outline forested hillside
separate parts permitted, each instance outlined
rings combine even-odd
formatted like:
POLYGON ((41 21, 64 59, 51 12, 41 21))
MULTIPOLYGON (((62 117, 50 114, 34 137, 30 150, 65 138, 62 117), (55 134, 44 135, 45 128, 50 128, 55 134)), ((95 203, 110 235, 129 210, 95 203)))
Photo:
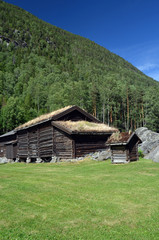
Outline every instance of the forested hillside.
POLYGON ((102 121, 115 126, 123 130, 133 129, 145 125, 155 131, 159 129, 159 83, 148 77, 122 58, 112 53, 106 49, 89 40, 73 34, 51 25, 41 20, 27 12, 15 6, 0 1, 0 107, 1 111, 0 118, 0 133, 8 131, 21 124, 41 114, 69 105, 77 105, 85 109, 96 116, 102 121))

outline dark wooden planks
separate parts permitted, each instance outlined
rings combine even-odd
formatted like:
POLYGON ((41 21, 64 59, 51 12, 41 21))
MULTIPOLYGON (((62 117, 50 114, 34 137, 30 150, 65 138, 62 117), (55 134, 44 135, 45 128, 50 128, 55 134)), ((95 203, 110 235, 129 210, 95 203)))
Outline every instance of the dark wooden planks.
POLYGON ((41 158, 46 157, 51 157, 53 153, 52 154, 53 150, 52 152, 53 144, 53 127, 51 126, 44 126, 39 129, 39 146, 38 144, 39 150, 39 155, 41 158))
POLYGON ((53 120, 65 120, 63 121, 69 120, 74 121, 85 120, 90 122, 94 121, 92 122, 100 122, 99 120, 94 117, 93 116, 82 109, 76 106, 73 106, 73 107, 67 110, 62 113, 58 114, 58 115, 53 117, 53 120))
POLYGON ((106 150, 106 142, 108 138, 109 134, 103 135, 104 136, 94 135, 90 135, 92 134, 84 136, 80 135, 76 135, 75 138, 75 153, 76 157, 81 157, 85 155, 93 152, 106 150))
POLYGON ((37 129, 33 129, 31 132, 31 129, 28 133, 28 153, 29 157, 34 158, 38 157, 38 131, 37 129))
POLYGON ((61 131, 60 131, 56 128, 54 128, 54 151, 56 155, 57 156, 63 158, 72 158, 73 156, 73 140, 70 138, 65 134, 61 131))
POLYGON ((100 141, 94 142, 96 141, 91 141, 89 142, 76 142, 75 146, 76 156, 76 157, 80 157, 93 152, 97 151, 101 151, 106 149, 105 142, 106 141, 100 141))
POLYGON ((130 156, 130 161, 133 161, 138 160, 138 146, 136 143, 130 150, 129 154, 130 156))
POLYGON ((120 145, 122 146, 116 145, 118 146, 111 146, 111 157, 112 163, 125 163, 129 161, 128 156, 128 150, 127 150, 125 145, 120 145))
POLYGON ((6 155, 7 159, 12 159, 13 157, 13 145, 9 144, 11 145, 7 145, 6 148, 6 155))
POLYGON ((111 151, 111 157, 112 163, 126 163, 128 160, 129 162, 127 152, 126 148, 124 152, 123 150, 122 152, 115 149, 111 151))
POLYGON ((0 142, 0 157, 6 157, 6 144, 5 146, 3 141, 1 144, 0 142))
POLYGON ((40 128, 33 128, 29 129, 24 132, 20 133, 18 133, 18 153, 19 157, 23 157, 27 158, 28 157, 33 158, 42 157, 40 158, 47 157, 51 157, 52 155, 53 136, 52 131, 52 127, 51 125, 49 126, 40 126, 40 128))
POLYGON ((82 113, 77 110, 74 110, 74 111, 67 114, 59 118, 58 120, 67 121, 69 120, 74 121, 79 121, 83 120, 88 121, 93 121, 93 119, 90 119, 88 115, 87 117, 86 115, 82 113))
POLYGON ((26 131, 21 133, 20 133, 17 135, 18 139, 17 137, 18 141, 18 145, 17 154, 19 158, 21 158, 26 157, 27 159, 28 153, 28 135, 26 131))
MULTIPOLYGON (((8 146, 5 144, 10 143, 16 141, 16 137, 17 137, 16 133, 14 134, 8 135, 0 139, 0 157, 7 157, 7 150, 9 155, 10 153, 10 149, 6 147, 8 146)), ((12 152, 12 156, 16 156, 13 154, 13 150, 12 152)))
POLYGON ((111 155, 112 163, 124 163, 132 161, 134 161, 138 160, 138 139, 136 135, 134 135, 134 136, 128 144, 124 144, 119 146, 118 144, 109 146, 111 147, 111 155))

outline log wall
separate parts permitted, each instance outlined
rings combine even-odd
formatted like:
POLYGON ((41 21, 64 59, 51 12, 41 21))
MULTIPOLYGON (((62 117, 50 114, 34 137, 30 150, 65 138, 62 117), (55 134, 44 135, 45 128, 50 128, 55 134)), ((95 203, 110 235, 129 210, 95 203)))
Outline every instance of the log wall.
POLYGON ((125 163, 129 161, 129 155, 128 151, 129 152, 126 148, 126 146, 111 146, 111 157, 112 163, 125 163))
POLYGON ((58 119, 58 120, 63 121, 71 120, 72 121, 78 121, 82 120, 87 121, 91 121, 93 120, 87 117, 87 116, 76 110, 74 110, 74 111, 67 114, 64 114, 66 115, 59 118, 58 119))
POLYGON ((39 158, 52 157, 53 147, 53 127, 51 126, 46 126, 48 125, 44 126, 40 126, 37 130, 36 128, 31 128, 27 130, 22 132, 18 132, 18 157, 23 158, 28 158, 26 157, 34 158, 41 157, 39 158))
POLYGON ((130 161, 134 161, 138 160, 138 139, 136 135, 131 139, 131 140, 128 145, 129 153, 130 161))
POLYGON ((27 133, 28 143, 28 154, 30 158, 37 158, 39 156, 38 149, 38 130, 36 129, 32 130, 31 132, 31 130, 27 133))
POLYGON ((73 154, 73 145, 74 143, 72 139, 61 131, 54 127, 53 132, 54 139, 53 137, 54 145, 54 153, 57 157, 69 159, 69 158, 73 158, 74 157, 73 154))
POLYGON ((16 159, 17 155, 17 143, 13 145, 13 159, 16 159))
POLYGON ((9 159, 16 159, 17 155, 17 143, 9 143, 11 144, 6 144, 6 158, 9 159))
POLYGON ((24 132, 19 132, 17 135, 18 145, 17 154, 19 158, 27 158, 29 154, 29 150, 28 145, 29 141, 28 143, 28 132, 26 131, 24 132))
POLYGON ((44 126, 39 129, 38 145, 39 155, 40 158, 51 157, 53 153, 53 127, 51 126, 44 126))
POLYGON ((6 157, 6 145, 4 145, 4 142, 0 144, 0 157, 6 157))
POLYGON ((39 157, 42 158, 46 158, 50 157, 55 156, 62 158, 72 158, 74 157, 73 148, 74 141, 68 136, 61 131, 48 125, 44 126, 42 126, 38 129, 34 129, 27 131, 18 134, 18 156, 21 158, 28 158, 26 157, 35 158, 39 157))
POLYGON ((106 142, 110 134, 104 136, 102 135, 81 135, 79 134, 71 136, 58 129, 58 128, 54 127, 49 123, 41 125, 37 128, 33 127, 26 130, 20 131, 17 133, 18 149, 18 158, 35 158, 39 157, 44 159, 54 156, 67 159, 71 158, 80 157, 95 151, 101 151, 106 149, 106 142))
POLYGON ((106 136, 95 136, 89 135, 91 136, 76 136, 75 145, 75 156, 77 157, 81 157, 87 154, 92 153, 97 151, 101 151, 106 150, 106 142, 108 137, 106 136))
MULTIPOLYGON (((0 140, 1 140, 0 145, 0 157, 7 157, 7 143, 11 142, 16 140, 16 134, 12 134, 14 135, 9 135, 5 137, 4 137, 1 139, 0 140)), ((14 149, 14 147, 12 147, 9 149, 8 147, 9 153, 11 148, 13 149, 11 150, 15 150, 14 149)), ((12 151, 12 156, 16 156, 14 154, 14 151, 13 151, 12 151)), ((15 143, 12 144, 15 145, 15 143)))
POLYGON ((137 143, 133 146, 132 147, 129 151, 130 161, 134 161, 138 160, 138 144, 137 143))
POLYGON ((9 159, 13 159, 14 158, 13 153, 13 145, 11 144, 7 145, 6 146, 6 158, 9 159))
POLYGON ((125 145, 121 145, 120 147, 119 145, 113 146, 112 144, 111 149, 111 153, 112 163, 124 163, 132 161, 134 161, 138 160, 138 139, 135 135, 130 141, 129 144, 125 145))

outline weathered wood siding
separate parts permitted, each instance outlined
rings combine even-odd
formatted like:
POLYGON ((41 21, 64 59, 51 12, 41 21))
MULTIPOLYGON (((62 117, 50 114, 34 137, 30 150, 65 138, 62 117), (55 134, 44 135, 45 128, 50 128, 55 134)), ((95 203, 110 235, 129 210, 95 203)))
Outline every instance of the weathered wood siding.
POLYGON ((52 156, 53 146, 53 128, 50 124, 50 126, 46 125, 48 126, 40 126, 37 130, 36 128, 32 128, 28 130, 22 132, 18 132, 18 156, 21 158, 26 158, 28 157, 33 158, 42 157, 40 158, 50 157, 52 156))
POLYGON ((128 144, 119 146, 120 145, 111 145, 111 153, 112 163, 124 163, 132 161, 134 161, 138 160, 138 138, 135 134, 128 144))
POLYGON ((106 136, 93 136, 89 135, 91 136, 76 136, 75 145, 75 156, 77 157, 81 157, 87 154, 98 151, 106 150, 106 142, 108 137, 106 136))
POLYGON ((13 153, 13 145, 11 144, 7 145, 6 146, 6 155, 7 159, 13 159, 14 158, 13 153))
POLYGON ((129 149, 129 153, 130 161, 134 161, 138 160, 138 144, 137 143, 129 149))
MULTIPOLYGON (((7 143, 12 142, 10 141, 15 141, 16 139, 16 134, 11 134, 13 135, 9 135, 0 139, 0 157, 7 157, 7 143)), ((13 152, 12 150, 12 156, 15 156, 13 152)), ((15 145, 15 143, 12 144, 15 145)), ((10 152, 9 148, 8 149, 10 152)))
MULTIPOLYGON (((76 135, 70 135, 57 128, 52 126, 50 122, 40 124, 38 127, 32 127, 25 130, 18 131, 17 134, 18 147, 17 154, 19 158, 35 158, 39 157, 44 159, 54 156, 67 159, 70 158, 80 157, 92 152, 106 150, 106 142, 110 134, 104 135, 100 134, 94 135, 89 134, 83 135, 78 134, 76 135)), ((68 118, 64 120, 72 119, 81 120, 86 120, 86 116, 81 113, 75 111, 64 116, 68 118)))
POLYGON ((38 129, 29 129, 29 131, 26 131, 22 133, 18 133, 18 156, 21 158, 28 158, 26 157, 35 158, 39 157, 42 158, 46 158, 50 157, 55 156, 62 158, 72 158, 74 157, 73 146, 74 141, 68 136, 64 133, 56 128, 54 128, 50 125, 51 126, 47 125, 46 126, 42 126, 38 129))
POLYGON ((17 143, 13 145, 13 158, 16 159, 17 155, 17 143))
POLYGON ((51 126, 44 126, 40 128, 39 131, 38 145, 39 149, 39 156, 40 158, 51 157, 53 153, 53 127, 51 126))
POLYGON ((11 144, 7 144, 6 147, 6 158, 9 159, 16 159, 17 155, 17 144, 15 144, 9 143, 11 144))
POLYGON ((34 158, 38 157, 38 130, 36 129, 32 129, 34 130, 30 130, 27 135, 28 141, 28 154, 30 158, 34 158))
POLYGON ((0 157, 6 157, 6 144, 5 146, 3 141, 0 145, 0 157))
POLYGON ((127 151, 126 146, 111 146, 111 157, 112 163, 125 163, 129 161, 128 150, 127 151))
POLYGON ((20 158, 27 158, 28 156, 29 151, 28 146, 28 135, 27 131, 23 132, 19 132, 17 135, 18 145, 17 156, 20 158))
POLYGON ((68 136, 61 131, 54 127, 53 131, 53 135, 54 149, 53 148, 54 152, 54 153, 57 157, 64 158, 69 159, 67 158, 71 158, 75 157, 73 155, 73 140, 68 136))
POLYGON ((59 118, 58 119, 58 120, 63 121, 69 121, 67 120, 76 121, 84 120, 87 121, 91 121, 93 120, 89 118, 85 115, 76 110, 73 111, 67 114, 66 115, 59 118))

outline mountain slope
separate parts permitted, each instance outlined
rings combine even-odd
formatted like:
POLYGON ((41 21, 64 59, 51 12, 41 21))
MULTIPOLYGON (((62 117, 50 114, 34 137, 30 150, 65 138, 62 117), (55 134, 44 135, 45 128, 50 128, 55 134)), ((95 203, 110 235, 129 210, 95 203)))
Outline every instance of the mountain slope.
POLYGON ((74 104, 81 106, 101 119, 122 129, 135 128, 147 124, 151 129, 155 130, 159 127, 158 120, 158 101, 156 92, 159 87, 158 83, 144 74, 128 62, 104 48, 89 40, 79 36, 75 35, 44 22, 31 14, 13 5, 0 1, 0 103, 1 111, 0 122, 1 132, 9 130, 16 126, 41 114, 67 105, 74 104))

